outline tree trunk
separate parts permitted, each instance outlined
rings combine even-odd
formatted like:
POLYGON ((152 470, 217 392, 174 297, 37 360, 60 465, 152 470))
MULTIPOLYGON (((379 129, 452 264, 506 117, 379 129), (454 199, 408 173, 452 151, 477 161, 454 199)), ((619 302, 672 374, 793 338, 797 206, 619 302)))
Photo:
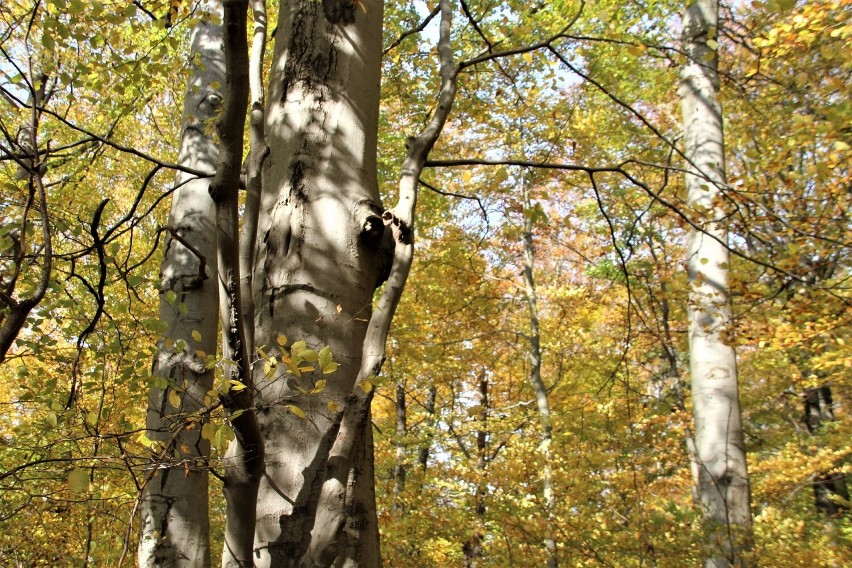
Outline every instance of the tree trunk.
POLYGON ((434 385, 430 385, 428 392, 426 401, 424 405, 424 409, 429 415, 426 422, 427 426, 427 435, 420 445, 418 452, 418 463, 421 473, 425 473, 427 468, 431 445, 434 435, 434 431, 436 419, 435 415, 437 394, 437 389, 434 385))
POLYGON ((407 417, 406 396, 404 384, 401 382, 396 385, 396 397, 395 401, 396 419, 396 463, 394 473, 395 484, 394 489, 394 509, 400 512, 404 513, 401 501, 402 495, 405 489, 406 475, 406 450, 407 444, 405 439, 407 435, 407 417))
MULTIPOLYGON (((166 460, 153 463, 150 478, 145 486, 140 508, 142 525, 137 558, 141 567, 202 567, 210 565, 208 502, 208 472, 209 442, 201 437, 200 423, 186 428, 185 419, 203 407, 206 394, 213 388, 213 371, 206 367, 203 353, 215 355, 217 347, 218 296, 216 278, 216 254, 214 205, 208 193, 210 181, 179 174, 170 213, 165 255, 161 269, 160 296, 160 320, 167 323, 153 366, 154 385, 150 391, 147 418, 148 437, 164 446, 166 460)), ((190 59, 201 63, 193 68, 185 98, 179 164, 199 170, 214 172, 219 150, 213 140, 212 120, 218 113, 221 101, 217 86, 226 84, 222 44, 222 27, 203 20, 193 29, 190 59)))
POLYGON ((477 568, 485 555, 484 545, 485 531, 485 517, 486 510, 485 497, 488 491, 486 480, 489 460, 488 451, 488 439, 489 435, 487 422, 489 413, 488 381, 487 370, 482 370, 478 382, 479 404, 481 409, 477 418, 479 422, 477 431, 476 444, 480 479, 475 490, 473 528, 472 534, 463 545, 464 563, 464 568, 477 568))
POLYGON ((372 465, 372 443, 368 403, 354 418, 361 429, 348 460, 328 459, 330 451, 341 430, 342 410, 355 403, 354 387, 362 359, 362 346, 370 317, 373 294, 388 263, 388 245, 376 180, 376 154, 383 4, 378 0, 366 0, 363 11, 347 0, 300 0, 281 4, 266 119, 266 136, 270 151, 264 169, 253 284, 255 303, 255 345, 279 359, 301 349, 293 344, 303 341, 316 352, 327 345, 339 367, 330 375, 318 370, 292 372, 280 364, 268 377, 262 368, 255 368, 256 405, 266 452, 266 469, 258 494, 255 546, 256 566, 376 566, 380 565, 372 465), (333 547, 312 552, 312 530, 324 481, 329 474, 340 475, 345 506, 343 528, 333 547), (348 462, 342 474, 334 468, 348 462))
POLYGON ((736 360, 733 349, 726 341, 731 319, 728 274, 727 228, 724 223, 725 213, 718 204, 726 185, 724 166, 722 117, 717 95, 719 86, 717 69, 716 36, 718 21, 718 0, 699 0, 688 7, 684 16, 682 41, 687 60, 682 71, 680 92, 685 133, 685 143, 687 202, 702 229, 691 232, 687 259, 690 285, 688 305, 690 358, 696 450, 699 468, 698 491, 702 508, 707 549, 705 567, 722 567, 745 565, 743 554, 749 547, 751 528, 750 494, 738 395, 736 360))
POLYGON ((529 342, 530 380, 535 394, 541 430, 541 441, 538 447, 543 460, 542 483, 542 490, 547 519, 546 524, 545 549, 547 557, 547 568, 554 568, 558 567, 556 542, 553 536, 553 513, 555 506, 555 499, 552 475, 552 460, 551 456, 552 428, 547 389, 543 381, 541 372, 542 358, 540 339, 537 293, 534 276, 534 268, 535 250, 533 238, 534 213, 526 180, 524 180, 523 194, 524 200, 524 217, 523 221, 524 257, 522 274, 524 283, 525 297, 528 308, 530 320, 529 342))
MULTIPOLYGON (((815 506, 818 512, 828 517, 837 517, 848 511, 849 495, 845 475, 841 472, 819 474, 814 480, 813 485, 815 501, 815 506)), ((808 430, 811 434, 815 434, 823 423, 834 421, 832 394, 829 385, 823 385, 819 387, 806 389, 804 397, 804 420, 808 430)))

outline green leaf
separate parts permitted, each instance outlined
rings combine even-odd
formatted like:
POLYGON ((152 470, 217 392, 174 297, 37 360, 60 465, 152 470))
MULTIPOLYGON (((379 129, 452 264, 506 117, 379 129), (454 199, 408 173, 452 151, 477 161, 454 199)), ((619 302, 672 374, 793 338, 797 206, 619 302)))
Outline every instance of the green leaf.
POLYGON ((318 355, 318 363, 320 368, 324 369, 327 365, 333 361, 333 356, 331 350, 328 346, 324 346, 320 351, 318 355))
POLYGON ((69 490, 74 493, 83 493, 88 492, 89 486, 89 475, 87 471, 76 466, 70 473, 67 480, 69 490))
POLYGON ((305 341, 301 340, 294 343, 293 344, 290 349, 291 357, 296 365, 301 362, 303 358, 302 353, 307 349, 305 341))
POLYGON ((216 427, 212 423, 208 422, 202 426, 201 431, 201 437, 213 443, 216 433, 216 427))

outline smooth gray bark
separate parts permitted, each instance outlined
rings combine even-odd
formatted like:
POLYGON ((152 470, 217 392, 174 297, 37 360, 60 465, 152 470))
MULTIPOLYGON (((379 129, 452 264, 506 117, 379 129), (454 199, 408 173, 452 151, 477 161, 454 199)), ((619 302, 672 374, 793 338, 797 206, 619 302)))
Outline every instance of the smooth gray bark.
POLYGON ((726 186, 721 108, 717 100, 718 80, 716 43, 718 20, 718 0, 699 0, 688 7, 684 15, 682 41, 687 60, 682 71, 680 91, 685 139, 687 202, 703 230, 690 233, 687 261, 690 285, 688 304, 690 358, 696 455, 698 462, 698 487, 707 547, 705 566, 711 568, 745 565, 746 561, 743 554, 751 545, 750 493, 738 394, 736 358, 725 334, 730 332, 731 312, 728 279, 729 256, 724 211, 719 204, 726 186))
POLYGON ((266 449, 266 471, 259 490, 255 544, 257 566, 375 566, 380 565, 372 474, 369 406, 356 419, 367 426, 353 445, 352 465, 342 473, 346 504, 344 528, 331 549, 313 550, 311 533, 324 480, 337 463, 328 456, 341 428, 340 410, 349 407, 362 359, 362 346, 370 318, 373 293, 388 263, 376 176, 376 152, 380 72, 382 2, 366 0, 366 14, 349 2, 314 2, 306 0, 281 4, 265 126, 270 151, 264 171, 253 286, 256 306, 255 344, 279 358, 278 337, 285 334, 290 345, 299 340, 317 350, 328 345, 340 366, 332 375, 308 370, 298 377, 286 372, 285 365, 271 377, 255 369, 258 415, 266 449), (321 392, 306 395, 298 389, 310 391, 323 379, 328 380, 321 392))
MULTIPOLYGON (((200 424, 191 429, 177 426, 203 407, 205 396, 213 385, 213 374, 197 351, 215 355, 217 347, 217 300, 216 261, 214 205, 208 193, 209 179, 193 179, 185 174, 179 174, 169 219, 170 232, 161 269, 160 294, 160 319, 167 324, 154 361, 153 376, 168 380, 167 388, 151 387, 147 415, 148 437, 166 447, 167 460, 154 462, 140 505, 142 527, 138 551, 138 562, 141 567, 204 567, 210 565, 208 501, 208 472, 209 442, 201 437, 200 424), (169 402, 169 393, 176 394, 181 403, 176 407, 169 402), (192 336, 201 333, 200 342, 192 336)), ((221 97, 215 85, 225 85, 225 75, 221 27, 203 20, 193 29, 190 61, 198 61, 189 80, 184 106, 181 146, 178 164, 203 171, 214 171, 219 154, 213 139, 212 121, 219 112, 221 97)))

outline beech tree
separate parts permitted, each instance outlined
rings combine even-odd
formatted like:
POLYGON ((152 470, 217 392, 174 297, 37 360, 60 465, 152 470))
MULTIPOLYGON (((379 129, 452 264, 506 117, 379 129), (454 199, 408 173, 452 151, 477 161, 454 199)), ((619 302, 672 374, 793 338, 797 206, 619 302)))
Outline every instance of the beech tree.
MULTIPOLYGON (((216 122, 221 154, 209 194, 215 206, 219 290, 225 383, 218 396, 231 417, 235 438, 226 460, 225 493, 228 504, 224 564, 237 566, 344 565, 374 566, 380 564, 373 479, 370 419, 371 382, 380 371, 389 326, 412 259, 414 205, 419 174, 449 112, 455 92, 455 73, 449 48, 452 5, 441 2, 441 90, 435 116, 420 135, 411 138, 400 181, 399 204, 393 210, 382 207, 375 178, 381 53, 382 3, 364 2, 361 14, 350 1, 302 2, 281 5, 267 109, 256 96, 254 112, 265 112, 263 129, 254 115, 250 197, 246 204, 242 251, 237 236, 237 190, 247 96, 248 56, 245 42, 246 2, 224 2, 223 45, 225 81, 203 75, 201 85, 222 84, 222 111, 216 122), (371 310, 374 291, 387 280, 376 311, 371 310), (240 278, 240 255, 255 262, 242 264, 252 273, 240 278), (253 366, 253 348, 262 356, 253 366)), ((187 545, 173 542, 155 524, 140 544, 140 561, 147 555, 147 538, 167 550, 187 545)), ((189 354, 189 339, 168 336, 166 342, 189 354)), ((149 503, 169 498, 149 488, 149 503)), ((177 319, 196 322, 199 316, 186 310, 177 319)), ((202 514, 195 525, 202 539, 206 522, 202 514)), ((180 540, 200 538, 181 534, 183 526, 174 531, 180 540)), ((186 396, 205 397, 179 384, 186 396)), ((203 551, 189 564, 206 562, 203 551)), ((186 104, 191 114, 197 105, 190 99, 186 104)), ((168 444, 181 446, 174 435, 168 444)))
POLYGON ((698 219, 697 228, 690 233, 687 260, 690 287, 688 303, 690 368, 695 429, 695 459, 697 463, 697 487, 707 539, 707 557, 705 564, 708 568, 742 565, 746 563, 743 555, 749 547, 751 526, 750 493, 739 399, 735 354, 730 344, 731 306, 728 278, 730 260, 724 209, 719 202, 726 189, 722 112, 717 97, 719 87, 717 46, 718 4, 717 0, 700 0, 689 5, 683 16, 683 46, 687 59, 682 70, 680 92, 684 125, 687 202, 698 219))
MULTIPOLYGON (((160 318, 167 326, 159 343, 152 372, 157 381, 151 390, 146 423, 150 439, 163 445, 162 463, 155 463, 146 481, 141 506, 141 533, 139 547, 139 566, 202 566, 210 564, 208 466, 211 440, 201 437, 201 427, 189 429, 192 423, 184 420, 197 415, 213 386, 213 368, 206 364, 205 354, 216 354, 218 312, 218 298, 214 206, 208 192, 209 180, 186 173, 177 176, 168 223, 165 255, 160 272, 160 318)), ((194 70, 186 89, 179 164, 204 172, 214 171, 219 151, 210 128, 221 107, 221 95, 215 85, 224 85, 226 80, 221 26, 213 21, 215 13, 206 13, 192 31, 190 55, 194 70)))

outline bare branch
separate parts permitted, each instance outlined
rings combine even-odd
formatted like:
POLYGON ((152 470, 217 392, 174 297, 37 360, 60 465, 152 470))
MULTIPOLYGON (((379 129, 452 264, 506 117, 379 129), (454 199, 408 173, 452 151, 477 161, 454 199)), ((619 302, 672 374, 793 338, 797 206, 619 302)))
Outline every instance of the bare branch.
POLYGON ((440 5, 436 5, 430 14, 416 27, 403 33, 389 46, 383 50, 382 55, 384 56, 400 44, 403 40, 412 35, 419 33, 425 29, 425 28, 440 11, 440 5))

